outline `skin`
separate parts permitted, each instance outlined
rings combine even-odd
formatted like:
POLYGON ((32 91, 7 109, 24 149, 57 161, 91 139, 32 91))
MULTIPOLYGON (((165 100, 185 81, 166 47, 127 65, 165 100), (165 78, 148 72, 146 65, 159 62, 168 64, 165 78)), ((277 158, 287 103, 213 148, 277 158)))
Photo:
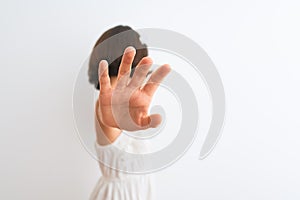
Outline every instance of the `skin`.
POLYGON ((144 83, 147 75, 153 62, 150 57, 144 57, 137 66, 132 79, 130 79, 130 69, 136 53, 135 49, 132 47, 127 47, 124 52, 117 77, 109 77, 108 72, 108 63, 103 59, 99 64, 99 71, 100 93, 95 107, 96 119, 97 142, 101 145, 106 145, 115 141, 123 130, 130 131, 143 130, 157 127, 162 121, 160 114, 155 114, 149 115, 148 110, 154 94, 162 81, 168 74, 172 70, 168 64, 161 65, 156 71, 152 73, 150 77, 146 83, 144 83))

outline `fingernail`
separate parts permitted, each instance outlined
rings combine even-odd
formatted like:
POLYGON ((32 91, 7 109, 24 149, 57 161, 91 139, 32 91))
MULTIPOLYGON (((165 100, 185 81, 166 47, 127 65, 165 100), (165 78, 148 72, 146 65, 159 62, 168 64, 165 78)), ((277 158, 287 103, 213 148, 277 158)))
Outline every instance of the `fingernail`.
POLYGON ((106 60, 101 60, 99 64, 98 74, 100 75, 105 69, 108 64, 106 60))
POLYGON ((127 53, 133 51, 135 52, 136 50, 134 47, 130 46, 129 46, 125 49, 124 53, 127 53))

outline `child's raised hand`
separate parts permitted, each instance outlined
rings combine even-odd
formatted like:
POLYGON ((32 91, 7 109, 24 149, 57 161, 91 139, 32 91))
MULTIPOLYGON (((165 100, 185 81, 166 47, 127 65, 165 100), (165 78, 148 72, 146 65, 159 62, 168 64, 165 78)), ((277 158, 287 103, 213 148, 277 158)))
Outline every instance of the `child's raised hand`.
POLYGON ((171 70, 170 66, 166 64, 159 67, 156 71, 152 73, 148 81, 143 85, 147 74, 152 64, 152 59, 148 57, 144 57, 139 63, 136 68, 132 78, 130 81, 130 70, 136 51, 132 46, 125 49, 119 69, 116 86, 113 88, 110 83, 110 79, 108 73, 108 63, 103 59, 99 64, 99 75, 100 91, 99 98, 98 115, 102 123, 107 126, 129 131, 140 130, 158 126, 161 122, 161 116, 157 114, 148 115, 148 110, 153 96, 159 85, 163 79, 171 70))

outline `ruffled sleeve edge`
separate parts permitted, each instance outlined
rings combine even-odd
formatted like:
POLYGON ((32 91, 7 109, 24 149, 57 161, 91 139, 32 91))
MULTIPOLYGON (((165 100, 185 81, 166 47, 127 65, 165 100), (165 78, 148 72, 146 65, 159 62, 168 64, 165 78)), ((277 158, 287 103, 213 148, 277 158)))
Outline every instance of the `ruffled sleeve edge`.
POLYGON ((123 132, 121 132, 121 133, 112 143, 104 145, 100 145, 96 140, 95 143, 95 147, 97 151, 97 149, 101 150, 110 149, 114 146, 118 144, 116 143, 119 143, 121 139, 122 136, 123 138, 123 132))

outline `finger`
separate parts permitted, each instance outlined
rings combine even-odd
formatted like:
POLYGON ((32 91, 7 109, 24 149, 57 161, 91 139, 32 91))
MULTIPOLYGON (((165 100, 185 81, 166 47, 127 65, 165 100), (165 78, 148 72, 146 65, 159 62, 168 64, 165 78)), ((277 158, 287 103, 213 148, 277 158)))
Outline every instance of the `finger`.
POLYGON ((168 74, 171 70, 170 66, 168 64, 164 64, 155 71, 151 76, 145 85, 142 90, 148 95, 150 96, 154 96, 153 95, 157 89, 159 85, 162 81, 168 74))
POLYGON ((128 76, 129 78, 131 66, 134 59, 135 53, 136 55, 136 50, 134 49, 135 48, 130 46, 126 48, 123 54, 121 63, 119 68, 118 75, 118 81, 121 77, 128 76))
POLYGON ((110 79, 108 73, 108 64, 106 60, 101 60, 99 64, 98 77, 99 77, 100 89, 100 94, 104 94, 105 93, 110 92, 111 88, 110 79))
POLYGON ((130 82, 128 86, 133 87, 139 87, 143 84, 150 69, 153 63, 152 59, 149 57, 144 57, 139 63, 136 68, 133 76, 131 81, 130 82))
POLYGON ((152 128, 155 128, 160 124, 162 120, 161 115, 157 114, 151 114, 153 115, 143 117, 141 121, 142 125, 141 123, 142 127, 152 128))

